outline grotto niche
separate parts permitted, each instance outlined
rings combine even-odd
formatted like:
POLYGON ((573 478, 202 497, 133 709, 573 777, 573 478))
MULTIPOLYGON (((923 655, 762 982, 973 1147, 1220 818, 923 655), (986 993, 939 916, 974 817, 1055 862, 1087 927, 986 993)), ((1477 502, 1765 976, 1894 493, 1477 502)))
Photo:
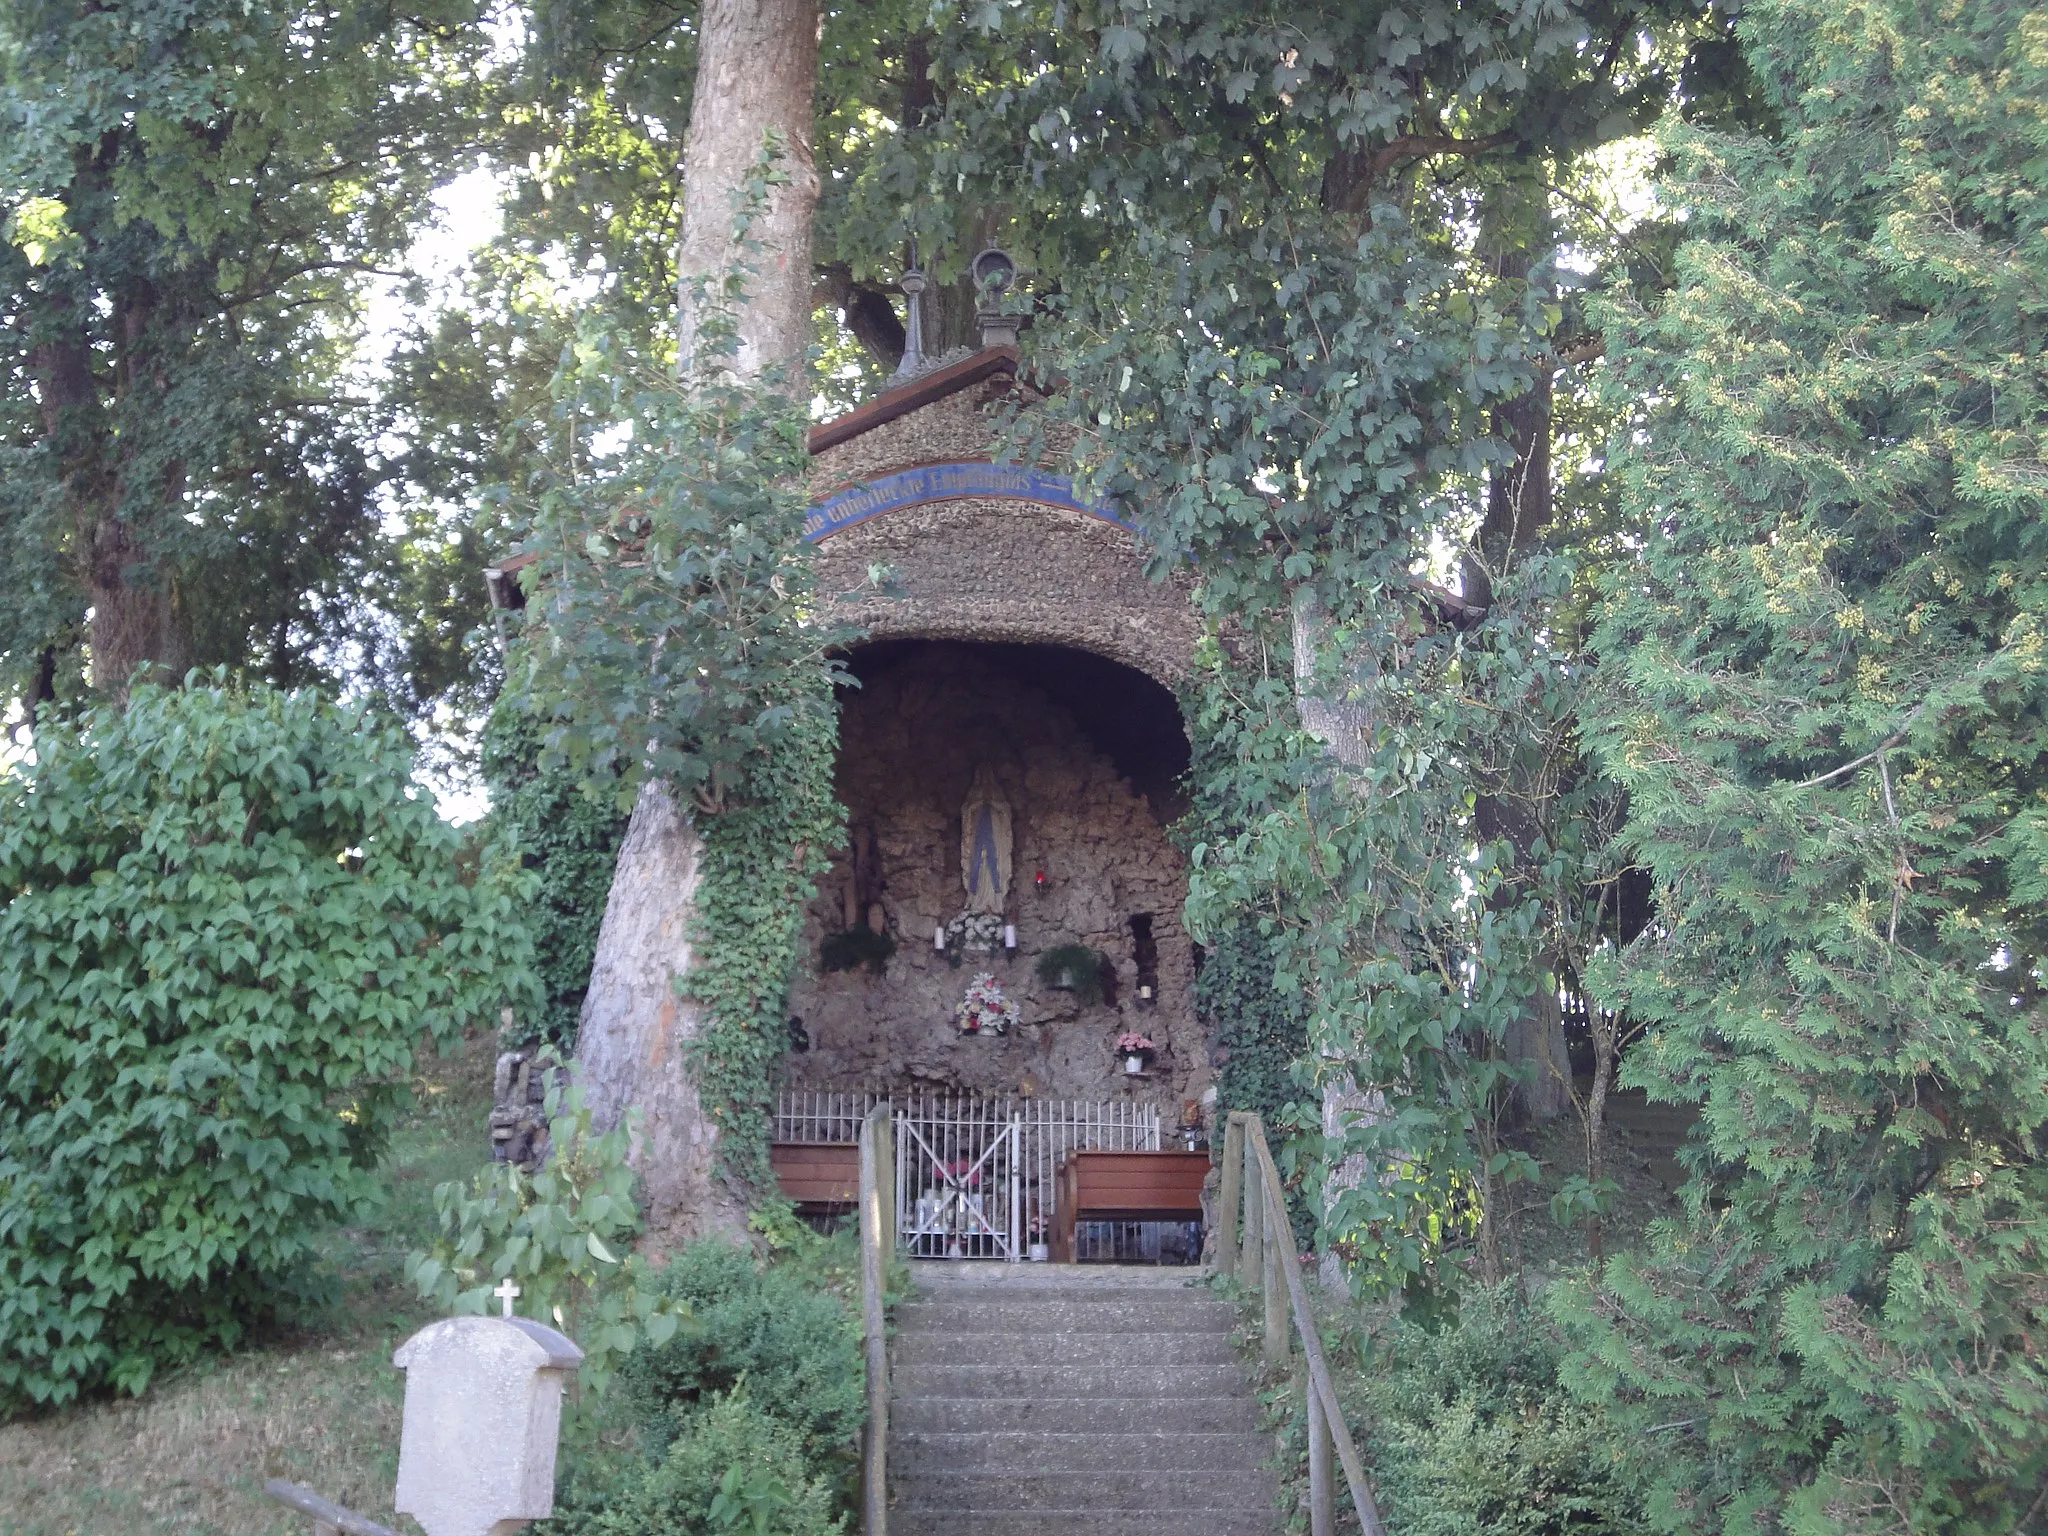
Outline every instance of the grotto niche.
POLYGON ((1176 701, 1161 683, 1125 664, 1064 646, 896 638, 855 648, 848 667, 860 685, 842 693, 837 792, 849 815, 849 840, 807 911, 803 959, 792 993, 787 1082, 792 1088, 919 1090, 986 1096, 1142 1100, 1176 1114, 1210 1082, 1205 1042, 1192 1010, 1193 948, 1182 924, 1186 862, 1167 834, 1189 750, 1176 701), (1009 1007, 979 1008, 977 1032, 962 1031, 961 1007, 984 974, 1009 1007), (1141 1076, 1129 1074, 1118 1038, 1140 1033, 1154 1044, 1141 1076))

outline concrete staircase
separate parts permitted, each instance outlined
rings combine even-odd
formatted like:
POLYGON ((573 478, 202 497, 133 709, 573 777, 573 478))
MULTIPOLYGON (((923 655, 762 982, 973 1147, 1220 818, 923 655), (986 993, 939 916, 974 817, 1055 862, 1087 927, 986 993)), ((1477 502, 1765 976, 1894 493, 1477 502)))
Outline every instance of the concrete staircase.
POLYGON ((890 1536, 928 1536, 969 1531, 987 1536, 1031 1536, 1056 1530, 1090 1536, 1268 1536, 1276 1530, 1271 1437, 1259 1432, 1257 1399, 1228 1338, 1234 1317, 1228 1305, 1190 1284, 1195 1270, 1152 1267, 922 1263, 912 1266, 919 1298, 900 1307, 891 1351, 890 1536))

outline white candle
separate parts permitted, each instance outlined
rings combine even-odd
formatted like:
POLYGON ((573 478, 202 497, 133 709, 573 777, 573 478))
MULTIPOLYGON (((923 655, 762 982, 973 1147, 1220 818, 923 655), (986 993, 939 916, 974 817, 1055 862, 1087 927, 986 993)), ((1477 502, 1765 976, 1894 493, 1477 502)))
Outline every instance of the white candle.
POLYGON ((946 947, 946 928, 941 924, 935 929, 934 946, 936 951, 944 951, 946 947))
POLYGON ((1014 950, 1017 946, 1017 932, 1014 924, 1006 924, 1003 933, 1003 940, 1006 948, 1014 950))

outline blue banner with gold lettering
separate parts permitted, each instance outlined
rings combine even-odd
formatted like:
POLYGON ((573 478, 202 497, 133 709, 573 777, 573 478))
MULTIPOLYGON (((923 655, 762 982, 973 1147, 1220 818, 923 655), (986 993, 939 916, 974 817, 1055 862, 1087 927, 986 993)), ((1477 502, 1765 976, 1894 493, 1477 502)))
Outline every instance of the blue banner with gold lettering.
POLYGON ((892 473, 837 492, 810 508, 803 538, 813 543, 877 515, 933 501, 971 497, 1008 499, 1037 502, 1078 512, 1136 531, 1132 525, 1106 508, 1078 500, 1070 478, 1044 472, 1026 465, 962 462, 921 466, 892 473))

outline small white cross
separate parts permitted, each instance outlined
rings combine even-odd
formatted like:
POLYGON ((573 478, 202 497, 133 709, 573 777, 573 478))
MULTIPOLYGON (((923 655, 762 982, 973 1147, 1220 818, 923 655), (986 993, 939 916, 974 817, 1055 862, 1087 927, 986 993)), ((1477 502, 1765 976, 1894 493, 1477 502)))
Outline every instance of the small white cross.
POLYGON ((508 1275, 492 1293, 496 1297, 502 1301, 502 1317, 510 1319, 513 1315, 513 1300, 522 1294, 521 1290, 508 1275))

